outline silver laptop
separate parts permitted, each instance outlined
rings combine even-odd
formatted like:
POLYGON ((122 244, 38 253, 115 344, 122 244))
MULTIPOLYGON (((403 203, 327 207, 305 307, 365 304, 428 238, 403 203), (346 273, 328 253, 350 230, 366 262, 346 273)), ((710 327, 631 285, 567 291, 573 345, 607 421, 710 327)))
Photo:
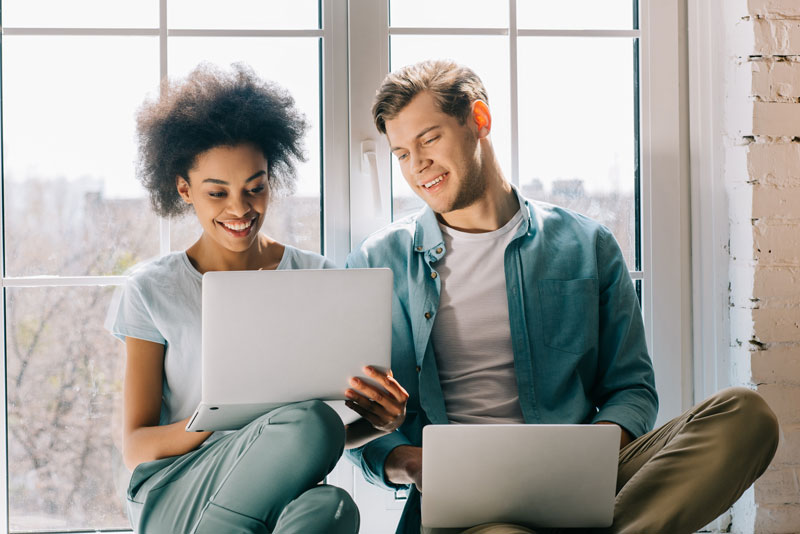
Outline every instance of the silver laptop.
POLYGON ((427 527, 469 527, 490 522, 507 522, 535 528, 579 528, 606 527, 612 525, 619 450, 620 428, 614 425, 429 425, 423 429, 422 524, 427 527))
POLYGON ((232 430, 240 428, 259 416, 281 405, 311 399, 338 400, 339 413, 352 412, 351 420, 359 416, 344 406, 344 394, 351 376, 364 376, 363 366, 368 365, 389 369, 391 356, 391 314, 392 274, 390 269, 359 269, 337 270, 234 271, 206 273, 203 278, 202 309, 202 390, 200 403, 186 428, 189 431, 232 430))

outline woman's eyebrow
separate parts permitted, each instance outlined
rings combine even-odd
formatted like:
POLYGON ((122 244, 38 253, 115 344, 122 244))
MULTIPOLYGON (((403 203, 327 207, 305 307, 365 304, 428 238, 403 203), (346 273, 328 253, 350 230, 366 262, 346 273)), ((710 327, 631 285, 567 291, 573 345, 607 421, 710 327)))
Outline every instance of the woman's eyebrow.
MULTIPOLYGON (((203 183, 209 183, 223 185, 229 185, 229 182, 222 180, 214 178, 208 178, 204 180, 203 179, 203 183)), ((260 170, 245 181, 245 183, 249 183, 249 182, 262 176, 267 174, 265 170, 260 170)))

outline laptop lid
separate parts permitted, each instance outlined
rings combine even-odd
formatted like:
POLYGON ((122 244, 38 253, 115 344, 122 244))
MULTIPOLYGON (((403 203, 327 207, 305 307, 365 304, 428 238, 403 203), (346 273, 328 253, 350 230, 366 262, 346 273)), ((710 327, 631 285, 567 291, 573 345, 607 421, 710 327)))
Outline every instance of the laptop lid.
POLYGON ((507 522, 531 527, 572 528, 605 527, 612 525, 619 449, 620 429, 615 425, 451 425, 428 425, 423 429, 422 524, 427 527, 457 527, 466 528, 489 522, 507 522))
POLYGON ((389 369, 391 356, 391 314, 392 272, 388 269, 326 269, 318 270, 230 271, 206 273, 203 278, 202 311, 202 385, 201 404, 187 427, 189 431, 238 429, 262 414, 281 405, 310 399, 343 400, 350 376, 363 376, 362 366, 369 365, 389 369))

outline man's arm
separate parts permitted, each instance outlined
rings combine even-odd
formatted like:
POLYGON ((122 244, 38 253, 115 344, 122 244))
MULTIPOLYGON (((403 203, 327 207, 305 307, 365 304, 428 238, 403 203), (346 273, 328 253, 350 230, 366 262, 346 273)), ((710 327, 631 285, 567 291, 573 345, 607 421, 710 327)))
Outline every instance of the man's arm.
MULTIPOLYGON (((412 445, 409 439, 403 434, 402 430, 398 429, 388 434, 373 440, 360 447, 347 449, 344 454, 351 461, 360 467, 365 478, 371 483, 387 489, 395 489, 406 486, 411 482, 395 481, 389 478, 386 470, 387 459, 392 451, 400 447, 412 445)), ((366 256, 361 249, 356 249, 348 257, 345 264, 346 268, 367 268, 372 267, 367 260, 366 256)))
POLYGON ((653 369, 646 345, 644 327, 639 302, 624 259, 617 243, 610 231, 603 227, 598 236, 597 243, 598 278, 599 284, 599 323, 598 378, 592 390, 592 397, 599 409, 592 422, 609 422, 619 425, 633 439, 649 431, 654 424, 658 408, 653 369))

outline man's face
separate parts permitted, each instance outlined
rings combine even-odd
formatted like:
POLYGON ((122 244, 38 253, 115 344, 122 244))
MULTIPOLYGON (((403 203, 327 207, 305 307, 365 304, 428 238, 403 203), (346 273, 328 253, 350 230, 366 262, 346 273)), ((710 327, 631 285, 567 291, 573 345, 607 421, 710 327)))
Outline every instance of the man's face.
POLYGON ((427 203, 436 213, 443 214, 468 207, 482 197, 486 190, 486 183, 482 174, 477 129, 469 119, 463 126, 458 119, 441 111, 429 92, 419 94, 392 119, 385 122, 387 136, 391 150, 397 159, 403 174, 411 189, 427 203))

